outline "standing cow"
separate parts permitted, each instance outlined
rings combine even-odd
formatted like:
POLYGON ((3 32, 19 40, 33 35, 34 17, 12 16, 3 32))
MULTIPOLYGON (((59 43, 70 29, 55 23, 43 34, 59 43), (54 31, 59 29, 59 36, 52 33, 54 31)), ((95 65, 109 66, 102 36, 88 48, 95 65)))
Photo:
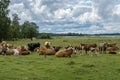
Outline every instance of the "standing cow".
POLYGON ((87 53, 87 52, 91 50, 91 48, 96 48, 97 46, 97 44, 81 44, 82 49, 85 50, 86 55, 87 53))
POLYGON ((108 43, 100 43, 98 47, 100 52, 100 53, 104 53, 105 51, 105 54, 108 46, 108 43))

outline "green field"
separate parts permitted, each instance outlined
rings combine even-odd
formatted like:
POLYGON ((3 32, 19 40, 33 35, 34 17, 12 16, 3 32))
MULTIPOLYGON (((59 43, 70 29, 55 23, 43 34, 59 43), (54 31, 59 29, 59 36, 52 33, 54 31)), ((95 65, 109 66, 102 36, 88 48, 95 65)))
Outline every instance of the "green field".
MULTIPOLYGON (((119 55, 120 50, 117 50, 118 54, 114 55, 106 54, 101 54, 98 56, 82 55, 82 57, 79 53, 75 55, 74 53, 71 58, 59 58, 55 56, 47 56, 46 58, 42 55, 38 55, 38 54, 34 52, 29 55, 23 56, 22 55, 18 56, 4 56, 0 55, 0 80, 120 80, 120 53, 119 55)), ((41 47, 44 47, 44 42, 46 41, 50 41, 52 46, 55 45, 59 45, 63 47, 62 49, 69 44, 72 44, 73 46, 78 45, 81 43, 96 43, 98 44, 104 42, 115 42, 120 48, 120 38, 116 37, 117 38, 105 37, 80 37, 68 38, 56 37, 58 38, 50 39, 41 39, 32 41, 28 40, 24 40, 12 41, 8 41, 8 43, 11 43, 15 45, 13 46, 23 45, 27 45, 27 43, 32 42, 39 42, 41 43, 41 47), (63 42, 63 40, 67 40, 67 42, 63 42)))

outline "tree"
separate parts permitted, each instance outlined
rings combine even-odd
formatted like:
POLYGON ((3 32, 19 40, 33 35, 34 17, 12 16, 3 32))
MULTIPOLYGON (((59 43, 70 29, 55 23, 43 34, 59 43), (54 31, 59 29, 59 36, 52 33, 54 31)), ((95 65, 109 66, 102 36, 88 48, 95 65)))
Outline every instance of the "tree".
POLYGON ((50 33, 39 33, 39 34, 38 38, 45 39, 51 39, 51 37, 50 33))
POLYGON ((10 36, 8 36, 9 32, 8 34, 10 23, 10 18, 8 16, 9 11, 8 8, 10 1, 11 0, 0 0, 0 41, 2 41, 2 39, 6 39, 10 36))
POLYGON ((29 38, 32 40, 33 37, 37 37, 38 32, 37 28, 38 30, 38 26, 35 24, 37 23, 31 22, 29 28, 29 38))
POLYGON ((37 36, 38 32, 38 25, 37 27, 36 23, 27 21, 26 20, 22 26, 22 31, 24 39, 25 38, 30 38, 32 41, 32 38, 37 36))
POLYGON ((20 36, 20 28, 19 21, 20 19, 17 14, 12 14, 13 18, 11 28, 11 35, 12 33, 11 37, 14 38, 19 38, 20 36))

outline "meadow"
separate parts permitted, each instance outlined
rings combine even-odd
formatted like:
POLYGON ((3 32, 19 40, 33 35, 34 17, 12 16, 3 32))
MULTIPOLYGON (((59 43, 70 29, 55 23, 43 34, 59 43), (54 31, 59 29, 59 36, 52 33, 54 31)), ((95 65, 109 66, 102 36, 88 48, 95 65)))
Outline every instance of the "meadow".
MULTIPOLYGON (((74 54, 73 54, 71 58, 59 58, 55 56, 47 56, 46 59, 43 55, 39 55, 35 52, 33 52, 29 55, 23 56, 22 55, 18 56, 6 56, 0 55, 0 80, 120 80, 120 53, 119 55, 120 50, 118 50, 116 55, 105 54, 101 54, 98 56, 82 55, 81 57, 80 53, 74 54)), ((14 46, 22 45, 26 45, 31 42, 39 42, 41 43, 41 47, 44 47, 44 42, 46 41, 50 41, 52 46, 54 45, 58 45, 62 46, 62 49, 69 44, 72 44, 73 46, 78 45, 82 43, 94 43, 98 44, 104 42, 111 42, 111 43, 115 42, 120 48, 120 37, 113 37, 115 38, 109 37, 68 37, 56 37, 52 39, 37 39, 32 41, 24 39, 16 41, 8 41, 8 43, 10 43, 14 44, 14 46), (66 42, 62 42, 65 40, 66 40, 66 42)))

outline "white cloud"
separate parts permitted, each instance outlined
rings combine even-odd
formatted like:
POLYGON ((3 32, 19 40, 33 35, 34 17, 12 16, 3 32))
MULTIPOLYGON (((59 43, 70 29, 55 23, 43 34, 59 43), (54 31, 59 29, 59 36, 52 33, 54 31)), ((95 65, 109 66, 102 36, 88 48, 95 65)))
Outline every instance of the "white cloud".
POLYGON ((118 32, 120 31, 120 25, 119 27, 120 23, 115 24, 113 23, 107 23, 109 24, 104 24, 104 29, 107 30, 105 31, 110 33, 111 31, 111 33, 118 32))
POLYGON ((34 0, 29 0, 27 1, 32 2, 34 0))
POLYGON ((31 3, 32 9, 33 12, 38 15, 39 13, 39 15, 44 12, 44 11, 46 8, 46 6, 44 5, 42 5, 42 1, 40 0, 35 0, 35 1, 31 3), (34 5, 33 6, 33 4, 34 4, 34 5))
POLYGON ((56 19, 60 19, 64 18, 71 17, 72 13, 71 15, 71 9, 58 9, 58 10, 54 12, 55 17, 56 19))
POLYGON ((76 17, 77 21, 78 21, 82 23, 91 22, 91 23, 95 23, 101 20, 100 19, 100 18, 97 14, 93 13, 85 12, 87 13, 83 13, 85 14, 79 16, 78 19, 76 17))
POLYGON ((112 15, 112 11, 117 0, 108 0, 110 1, 106 0, 93 0, 93 6, 97 9, 97 13, 100 17, 101 16, 102 19, 109 20, 112 15))
POLYGON ((69 32, 88 33, 96 33, 115 32, 120 32, 119 24, 120 22, 120 0, 70 0, 72 1, 68 0, 11 0, 11 3, 9 7, 10 11, 10 17, 13 13, 17 13, 21 19, 20 21, 22 24, 25 20, 34 21, 40 26, 40 32, 46 31, 47 32, 69 32))
POLYGON ((24 4, 22 2, 17 4, 16 3, 14 4, 9 6, 9 8, 11 11, 11 13, 19 13, 19 12, 23 11, 24 7, 24 4))
POLYGON ((32 18, 29 12, 29 11, 26 10, 25 12, 21 12, 21 14, 19 16, 20 19, 22 19, 21 23, 24 23, 24 21, 30 21, 35 22, 32 18))
POLYGON ((120 4, 118 5, 116 5, 113 10, 113 14, 116 14, 120 16, 120 4))

